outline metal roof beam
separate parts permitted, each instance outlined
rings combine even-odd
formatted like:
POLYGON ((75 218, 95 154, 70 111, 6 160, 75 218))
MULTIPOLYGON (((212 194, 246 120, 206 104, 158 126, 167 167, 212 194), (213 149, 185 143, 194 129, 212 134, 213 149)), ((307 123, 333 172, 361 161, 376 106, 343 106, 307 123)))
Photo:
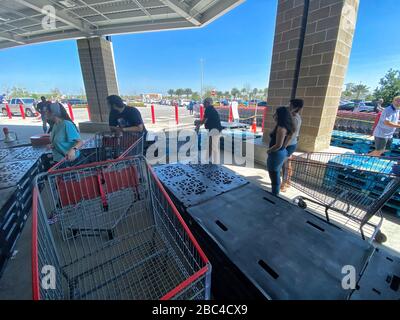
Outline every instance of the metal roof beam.
MULTIPOLYGON (((50 13, 49 16, 50 17, 62 22, 84 33, 88 35, 94 34, 89 25, 78 19, 73 18, 64 12, 57 9, 54 15, 50 13)), ((38 12, 42 13, 43 7, 49 5, 49 1, 41 0, 13 0, 20 4, 25 6, 38 12)))
POLYGON ((194 15, 190 14, 190 7, 184 3, 183 2, 179 2, 175 0, 160 0, 161 2, 169 7, 178 14, 196 26, 200 26, 202 24, 201 21, 194 17, 194 15))
POLYGON ((13 42, 19 44, 24 44, 26 43, 18 38, 20 37, 17 37, 8 32, 0 32, 0 39, 2 39, 13 42))

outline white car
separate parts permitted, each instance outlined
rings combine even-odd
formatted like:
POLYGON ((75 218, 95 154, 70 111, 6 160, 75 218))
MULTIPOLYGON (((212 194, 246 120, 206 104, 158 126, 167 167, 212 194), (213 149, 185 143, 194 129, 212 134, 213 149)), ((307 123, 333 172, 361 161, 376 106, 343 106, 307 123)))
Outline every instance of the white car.
POLYGON ((187 107, 190 103, 191 101, 190 100, 182 99, 183 100, 179 100, 179 106, 182 107, 187 107))

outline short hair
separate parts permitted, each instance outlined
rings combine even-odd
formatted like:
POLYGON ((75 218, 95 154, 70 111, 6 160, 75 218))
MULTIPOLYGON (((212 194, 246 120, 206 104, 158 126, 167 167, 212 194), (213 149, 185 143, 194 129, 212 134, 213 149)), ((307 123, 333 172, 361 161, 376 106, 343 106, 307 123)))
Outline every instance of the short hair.
POLYGON ((121 97, 117 95, 111 95, 106 98, 106 99, 111 106, 116 106, 118 108, 122 109, 125 105, 121 97))
POLYGON ((290 105, 294 107, 293 108, 301 110, 304 106, 304 101, 301 99, 293 99, 291 100, 290 101, 290 105))
POLYGON ((393 101, 399 100, 400 98, 400 96, 395 96, 397 97, 394 97, 393 101))
POLYGON ((205 98, 203 103, 204 105, 208 104, 212 106, 213 104, 213 99, 210 97, 206 97, 208 98, 205 98))
POLYGON ((46 99, 46 97, 45 96, 41 96, 40 100, 41 99, 46 99))

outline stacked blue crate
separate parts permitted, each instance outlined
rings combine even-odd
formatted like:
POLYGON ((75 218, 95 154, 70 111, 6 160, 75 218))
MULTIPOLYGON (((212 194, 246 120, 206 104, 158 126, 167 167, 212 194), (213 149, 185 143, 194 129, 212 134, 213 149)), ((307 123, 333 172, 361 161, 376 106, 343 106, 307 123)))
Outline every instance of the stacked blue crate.
MULTIPOLYGON (((397 162, 386 160, 369 159, 367 162, 363 156, 352 155, 349 157, 344 156, 339 156, 330 160, 328 164, 333 164, 336 166, 331 166, 326 170, 324 183, 332 185, 337 184, 346 185, 361 192, 371 192, 376 197, 380 196, 389 182, 388 177, 384 174, 390 174, 393 166, 397 162), (382 175, 368 173, 372 171, 373 172, 382 173, 382 175)), ((391 198, 385 206, 396 211, 397 216, 400 216, 400 193, 398 192, 391 198)))
POLYGON ((370 153, 372 146, 372 141, 370 141, 366 135, 356 133, 340 131, 334 130, 332 136, 331 145, 333 146, 340 147, 348 149, 353 150, 357 153, 370 153))

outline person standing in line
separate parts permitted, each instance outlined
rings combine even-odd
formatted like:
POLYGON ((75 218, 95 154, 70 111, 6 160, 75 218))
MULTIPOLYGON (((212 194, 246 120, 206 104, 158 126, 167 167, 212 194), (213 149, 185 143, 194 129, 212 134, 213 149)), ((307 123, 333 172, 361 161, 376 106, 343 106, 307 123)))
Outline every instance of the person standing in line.
POLYGON ((47 133, 47 116, 46 118, 47 109, 51 102, 47 101, 46 97, 42 96, 41 98, 41 102, 38 103, 36 107, 37 110, 41 116, 42 122, 43 132, 46 133, 47 133))
POLYGON ((398 96, 393 99, 393 103, 384 110, 373 133, 375 140, 375 150, 368 155, 375 156, 381 156, 388 149, 390 149, 395 131, 400 127, 399 121, 400 117, 400 96, 398 96))
POLYGON ((221 135, 222 127, 219 114, 213 105, 213 99, 209 97, 204 100, 203 104, 205 108, 204 117, 201 121, 196 121, 196 131, 198 132, 201 125, 205 124, 205 128, 209 131, 209 153, 211 156, 211 162, 214 164, 220 164, 220 139, 221 135))
POLYGON ((287 157, 287 153, 286 146, 288 141, 290 141, 294 133, 295 129, 294 130, 293 120, 288 108, 284 107, 280 107, 275 111, 274 118, 276 125, 274 129, 270 135, 270 143, 269 148, 267 151, 268 155, 267 162, 267 169, 271 182, 272 194, 278 197, 280 192, 281 178, 280 174, 281 174, 282 167, 287 157))
POLYGON ((294 132, 292 138, 288 140, 286 149, 287 151, 287 158, 282 168, 282 173, 283 181, 281 189, 282 192, 286 192, 287 189, 290 185, 291 168, 289 160, 290 158, 297 149, 298 139, 302 123, 302 119, 299 112, 303 109, 304 103, 303 99, 292 99, 289 106, 289 110, 292 116, 294 128, 294 132))
POLYGON ((51 103, 46 109, 46 118, 50 120, 53 123, 50 137, 51 139, 51 146, 53 153, 53 160, 57 162, 61 161, 64 157, 68 161, 75 161, 79 156, 79 149, 83 144, 83 143, 78 130, 74 123, 73 123, 63 110, 63 106, 59 103, 51 103))

